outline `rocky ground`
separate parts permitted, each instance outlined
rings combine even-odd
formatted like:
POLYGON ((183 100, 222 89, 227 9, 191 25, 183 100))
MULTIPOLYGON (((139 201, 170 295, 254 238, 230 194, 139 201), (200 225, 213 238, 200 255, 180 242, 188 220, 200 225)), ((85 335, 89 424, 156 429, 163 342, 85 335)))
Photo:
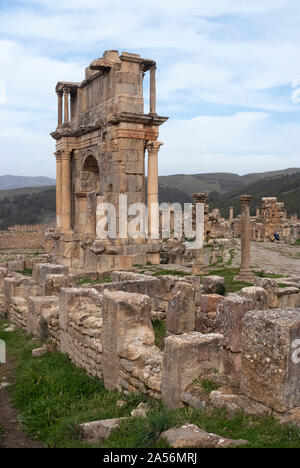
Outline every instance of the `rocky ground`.
MULTIPOLYGON (((251 247, 251 265, 253 269, 258 270, 260 269, 266 272, 292 276, 300 276, 300 246, 289 246, 284 243, 262 243, 252 242, 251 247)), ((231 265, 238 268, 240 264, 240 248, 239 244, 235 248, 235 256, 231 265)))
POLYGON ((19 413, 13 408, 10 395, 8 383, 12 383, 14 379, 14 371, 15 363, 13 359, 9 358, 7 364, 0 364, 0 442, 0 448, 42 448, 42 446, 33 439, 27 436, 25 432, 21 429, 19 421, 19 413))

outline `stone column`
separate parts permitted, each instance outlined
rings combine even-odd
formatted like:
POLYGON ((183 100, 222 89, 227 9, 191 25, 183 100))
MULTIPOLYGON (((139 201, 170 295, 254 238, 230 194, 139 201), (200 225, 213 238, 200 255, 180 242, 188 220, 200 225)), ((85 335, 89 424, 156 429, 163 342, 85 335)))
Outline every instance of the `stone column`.
POLYGON ((250 249, 251 243, 250 220, 250 205, 252 197, 251 195, 241 195, 240 199, 242 207, 241 226, 241 266, 239 274, 235 279, 235 281, 241 281, 250 283, 254 281, 254 276, 250 268, 250 249))
POLYGON ((57 230, 61 230, 62 226, 62 160, 61 153, 59 152, 55 152, 57 153, 54 153, 56 157, 56 226, 57 230))
POLYGON ((68 124, 69 122, 69 90, 68 88, 64 88, 63 92, 64 94, 64 124, 68 124))
POLYGON ((62 124, 62 117, 63 105, 63 101, 62 97, 63 95, 62 91, 58 91, 60 92, 57 92, 58 100, 58 126, 59 128, 62 124))
POLYGON ((150 114, 156 114, 156 65, 155 65, 150 68, 150 114))
POLYGON ((72 231, 71 224, 71 151, 65 150, 62 153, 62 227, 64 232, 68 232, 72 231))
POLYGON ((158 199, 158 154, 159 150, 163 143, 156 141, 150 141, 147 143, 148 157, 148 188, 147 192, 148 206, 148 236, 155 235, 155 233, 159 233, 159 212, 155 213, 155 215, 152 220, 151 212, 152 204, 158 204, 159 200, 158 199))
POLYGON ((256 218, 260 218, 260 208, 258 205, 256 208, 256 218))
MULTIPOLYGON (((203 247, 198 249, 194 250, 195 255, 195 259, 193 263, 193 274, 198 274, 205 273, 204 269, 203 254, 203 247)), ((208 195, 207 193, 194 193, 193 196, 195 205, 199 204, 203 204, 204 206, 203 215, 205 211, 205 206, 208 195)), ((201 222, 202 222, 202 226, 198 226, 195 223, 195 227, 197 235, 199 235, 198 232, 202 233, 203 239, 202 237, 202 242, 204 242, 205 234, 205 227, 204 216, 201 222)), ((195 213, 196 215, 196 210, 195 213)), ((197 223, 197 218, 196 221, 197 223)))
POLYGON ((229 221, 232 222, 233 222, 234 218, 234 207, 231 206, 230 208, 230 212, 229 221))

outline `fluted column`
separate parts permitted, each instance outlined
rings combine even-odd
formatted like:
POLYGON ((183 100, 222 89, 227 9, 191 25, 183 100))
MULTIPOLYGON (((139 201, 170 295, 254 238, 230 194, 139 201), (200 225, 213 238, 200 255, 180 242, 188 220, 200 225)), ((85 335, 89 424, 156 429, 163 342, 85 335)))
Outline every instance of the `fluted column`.
POLYGON ((148 210, 148 232, 149 236, 156 233, 159 233, 159 212, 152 216, 152 212, 155 212, 155 205, 152 204, 158 204, 158 154, 159 150, 163 143, 156 141, 150 141, 147 143, 148 157, 148 188, 147 192, 148 210))
POLYGON ((58 103, 58 126, 59 128, 62 124, 62 120, 63 106, 63 100, 62 98, 63 94, 60 90, 58 93, 57 91, 58 103))
POLYGON ((68 124, 69 122, 69 90, 68 88, 64 88, 63 92, 64 96, 64 124, 68 124))
POLYGON ((244 195, 240 197, 242 207, 241 226, 241 268, 239 274, 235 279, 235 281, 241 281, 250 282, 250 283, 254 280, 254 276, 250 268, 250 251, 251 243, 250 220, 250 205, 252 197, 251 195, 244 195))
POLYGON ((150 114, 156 114, 156 65, 153 65, 150 69, 150 114))
POLYGON ((230 208, 230 212, 229 221, 232 222, 233 222, 234 218, 234 207, 231 206, 230 208))
POLYGON ((64 232, 69 232, 72 230, 71 227, 71 151, 66 150, 62 152, 62 226, 64 232))
POLYGON ((62 160, 60 151, 55 153, 56 159, 56 226, 57 230, 61 230, 62 226, 62 160))

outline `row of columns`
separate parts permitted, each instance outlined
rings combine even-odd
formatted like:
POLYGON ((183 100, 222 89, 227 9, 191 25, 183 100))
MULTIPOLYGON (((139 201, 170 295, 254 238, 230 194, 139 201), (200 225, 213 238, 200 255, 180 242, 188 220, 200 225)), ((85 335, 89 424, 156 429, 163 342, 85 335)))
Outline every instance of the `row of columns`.
POLYGON ((69 232, 72 230, 71 223, 71 151, 64 151, 55 153, 56 159, 56 202, 57 224, 57 229, 65 232, 69 232))
POLYGON ((62 126, 62 124, 68 124, 70 121, 70 112, 69 108, 70 96, 70 92, 69 88, 64 88, 63 90, 57 91, 58 101, 58 127, 62 126))

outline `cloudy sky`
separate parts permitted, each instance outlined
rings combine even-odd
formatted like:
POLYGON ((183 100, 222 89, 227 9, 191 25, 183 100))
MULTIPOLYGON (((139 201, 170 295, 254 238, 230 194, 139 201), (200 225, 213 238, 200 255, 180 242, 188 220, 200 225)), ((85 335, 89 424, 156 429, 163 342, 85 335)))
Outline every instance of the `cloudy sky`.
POLYGON ((84 78, 84 69, 94 58, 102 56, 104 50, 109 49, 139 53, 144 57, 156 59, 158 63, 158 112, 171 118, 161 129, 161 139, 165 143, 160 153, 160 174, 215 172, 219 171, 246 173, 300 166, 300 0, 61 0, 0 0, 0 174, 55 176, 54 141, 49 135, 57 123, 57 99, 54 90, 56 82, 60 80, 80 81, 84 78))

